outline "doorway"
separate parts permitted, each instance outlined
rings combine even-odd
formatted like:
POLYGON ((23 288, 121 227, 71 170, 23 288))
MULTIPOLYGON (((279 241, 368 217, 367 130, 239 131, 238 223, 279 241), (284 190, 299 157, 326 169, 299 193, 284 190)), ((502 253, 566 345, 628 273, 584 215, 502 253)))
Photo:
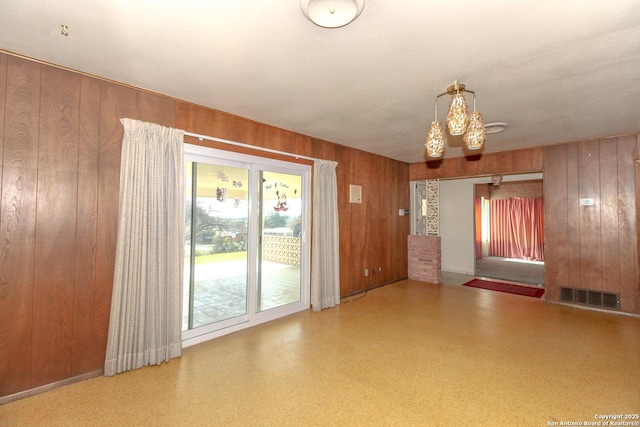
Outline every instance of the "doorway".
MULTIPOLYGON (((425 199, 422 190, 424 181, 411 181, 412 208, 411 210, 412 226, 411 234, 419 234, 440 236, 441 250, 441 268, 443 277, 455 277, 455 283, 463 283, 472 279, 476 274, 477 255, 476 246, 476 230, 475 226, 478 222, 475 218, 475 184, 491 184, 491 176, 477 176, 479 177, 435 180, 434 184, 436 188, 434 200, 428 203, 435 203, 436 223, 433 234, 427 232, 424 227, 424 214, 420 208, 425 199)), ((543 179, 542 173, 504 175, 502 183, 522 181, 539 180, 543 179)), ((531 267, 525 264, 514 264, 510 268, 516 270, 525 270, 531 267)), ((495 268, 487 277, 497 275, 495 268)), ((533 266, 539 270, 543 271, 545 266, 533 266)))
POLYGON ((542 179, 502 182, 502 176, 492 176, 490 183, 475 183, 474 188, 475 254, 475 276, 510 281, 544 287, 544 205, 542 189, 542 179))
POLYGON ((186 145, 185 156, 186 185, 185 192, 185 285, 183 295, 183 346, 187 346, 309 308, 310 256, 308 232, 310 220, 310 165, 279 161, 196 146, 186 145))

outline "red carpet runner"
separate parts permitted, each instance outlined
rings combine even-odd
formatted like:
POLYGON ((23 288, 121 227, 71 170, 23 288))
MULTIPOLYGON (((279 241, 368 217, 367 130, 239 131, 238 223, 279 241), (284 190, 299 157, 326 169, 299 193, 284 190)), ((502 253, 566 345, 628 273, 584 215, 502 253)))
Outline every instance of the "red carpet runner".
POLYGON ((462 285, 466 286, 502 292, 532 297, 539 298, 544 294, 544 289, 538 288, 505 283, 476 279, 474 279, 462 285))

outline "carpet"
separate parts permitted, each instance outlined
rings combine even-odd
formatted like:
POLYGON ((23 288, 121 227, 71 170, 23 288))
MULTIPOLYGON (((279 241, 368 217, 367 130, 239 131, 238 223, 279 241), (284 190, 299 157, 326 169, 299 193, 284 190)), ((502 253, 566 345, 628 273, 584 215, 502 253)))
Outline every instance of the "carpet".
POLYGON ((544 289, 513 284, 490 281, 478 279, 474 279, 462 285, 466 286, 496 291, 514 294, 531 297, 540 298, 544 293, 544 289))

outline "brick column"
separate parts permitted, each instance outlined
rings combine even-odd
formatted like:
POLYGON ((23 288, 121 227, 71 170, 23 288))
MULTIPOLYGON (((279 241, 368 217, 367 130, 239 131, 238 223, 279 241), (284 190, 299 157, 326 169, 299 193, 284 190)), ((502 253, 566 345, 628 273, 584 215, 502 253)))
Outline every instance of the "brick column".
POLYGON ((441 265, 441 241, 439 236, 408 235, 408 275, 409 279, 439 284, 442 282, 441 265))

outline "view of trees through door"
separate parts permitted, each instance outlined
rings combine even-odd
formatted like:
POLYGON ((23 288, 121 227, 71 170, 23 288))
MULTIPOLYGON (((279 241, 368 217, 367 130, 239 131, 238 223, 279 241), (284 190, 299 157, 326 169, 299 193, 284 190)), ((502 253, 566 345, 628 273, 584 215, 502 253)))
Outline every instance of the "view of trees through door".
POLYGON ((183 295, 183 340, 202 341, 201 337, 211 338, 309 308, 309 257, 308 233, 310 196, 310 166, 225 152, 204 147, 191 147, 185 154, 185 285, 183 295))

